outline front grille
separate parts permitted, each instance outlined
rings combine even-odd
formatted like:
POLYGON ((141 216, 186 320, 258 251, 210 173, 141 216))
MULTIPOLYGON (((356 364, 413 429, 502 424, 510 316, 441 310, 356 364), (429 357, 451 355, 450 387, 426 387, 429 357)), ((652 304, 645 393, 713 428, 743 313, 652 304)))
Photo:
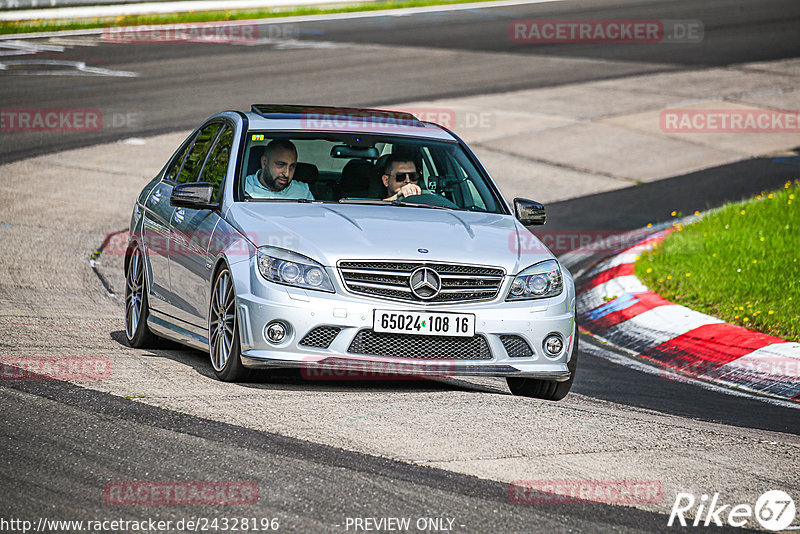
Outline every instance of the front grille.
POLYGON ((525 339, 517 335, 501 335, 500 338, 509 357, 515 358, 518 357, 530 357, 534 355, 534 353, 530 346, 525 339))
POLYGON ((315 328, 308 332, 300 342, 299 345, 317 348, 328 348, 340 331, 341 329, 337 327, 327 326, 321 326, 315 328))
POLYGON ((348 291, 359 294, 405 301, 438 303, 492 300, 497 296, 505 274, 503 269, 490 267, 454 264, 393 261, 344 261, 339 263, 339 270, 343 281, 348 291), (412 293, 409 283, 410 274, 416 269, 424 266, 433 269, 441 279, 441 291, 434 298, 422 300, 412 293))
POLYGON ((348 352, 355 354, 375 356, 440 360, 489 360, 493 358, 487 342, 483 336, 463 337, 414 335, 374 332, 369 328, 358 332, 348 348, 348 352))

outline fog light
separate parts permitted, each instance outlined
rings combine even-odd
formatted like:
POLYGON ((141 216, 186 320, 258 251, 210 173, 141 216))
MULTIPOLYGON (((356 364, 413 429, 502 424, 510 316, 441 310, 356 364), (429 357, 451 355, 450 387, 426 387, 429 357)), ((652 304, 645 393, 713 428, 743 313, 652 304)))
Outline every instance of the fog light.
POLYGON ((267 341, 273 344, 280 344, 286 337, 288 330, 287 326, 282 321, 273 321, 265 325, 264 330, 264 336, 267 341))
POLYGON ((543 343, 543 347, 547 356, 551 357, 555 357, 559 356, 563 349, 563 341, 560 335, 556 334, 549 334, 545 339, 543 343))

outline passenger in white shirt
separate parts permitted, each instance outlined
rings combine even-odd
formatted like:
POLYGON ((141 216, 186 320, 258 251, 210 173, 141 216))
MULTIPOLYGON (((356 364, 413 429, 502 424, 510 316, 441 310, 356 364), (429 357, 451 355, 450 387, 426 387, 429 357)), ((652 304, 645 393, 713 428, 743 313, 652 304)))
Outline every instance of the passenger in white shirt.
POLYGON ((245 193, 252 198, 269 199, 302 199, 315 200, 306 183, 292 181, 297 163, 297 149, 291 141, 284 139, 273 139, 265 148, 261 160, 261 170, 245 177, 245 193))

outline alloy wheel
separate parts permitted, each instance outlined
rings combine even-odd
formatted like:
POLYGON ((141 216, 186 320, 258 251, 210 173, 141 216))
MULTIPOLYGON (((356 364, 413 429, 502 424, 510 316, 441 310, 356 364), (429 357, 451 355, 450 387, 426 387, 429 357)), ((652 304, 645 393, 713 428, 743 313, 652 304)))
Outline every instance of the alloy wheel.
POLYGON ((222 371, 230 357, 233 346, 236 325, 235 302, 235 296, 230 274, 228 270, 223 270, 218 276, 212 293, 209 322, 209 342, 212 365, 216 371, 222 371))
POLYGON ((126 333, 128 340, 132 340, 137 332, 141 315, 141 308, 143 300, 144 282, 142 255, 138 247, 133 250, 130 258, 126 284, 125 304, 126 320, 126 333))

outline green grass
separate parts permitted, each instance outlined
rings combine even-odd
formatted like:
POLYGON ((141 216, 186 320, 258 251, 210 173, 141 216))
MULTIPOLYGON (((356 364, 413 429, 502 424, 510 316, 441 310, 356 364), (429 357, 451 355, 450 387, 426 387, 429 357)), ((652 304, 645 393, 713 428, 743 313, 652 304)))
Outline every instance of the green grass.
POLYGON ((749 329, 800 342, 800 180, 788 183, 782 189, 770 193, 764 192, 747 202, 727 205, 718 211, 708 214, 700 221, 684 227, 679 226, 653 251, 643 254, 636 264, 636 275, 652 290, 671 301, 749 329))
POLYGON ((204 11, 156 15, 138 15, 85 19, 71 19, 55 20, 45 19, 29 21, 0 22, 0 35, 40 32, 126 26, 149 25, 258 19, 282 17, 316 15, 340 13, 376 11, 381 10, 490 1, 486 0, 378 0, 374 3, 354 4, 344 4, 327 7, 295 7, 249 10, 204 11))

